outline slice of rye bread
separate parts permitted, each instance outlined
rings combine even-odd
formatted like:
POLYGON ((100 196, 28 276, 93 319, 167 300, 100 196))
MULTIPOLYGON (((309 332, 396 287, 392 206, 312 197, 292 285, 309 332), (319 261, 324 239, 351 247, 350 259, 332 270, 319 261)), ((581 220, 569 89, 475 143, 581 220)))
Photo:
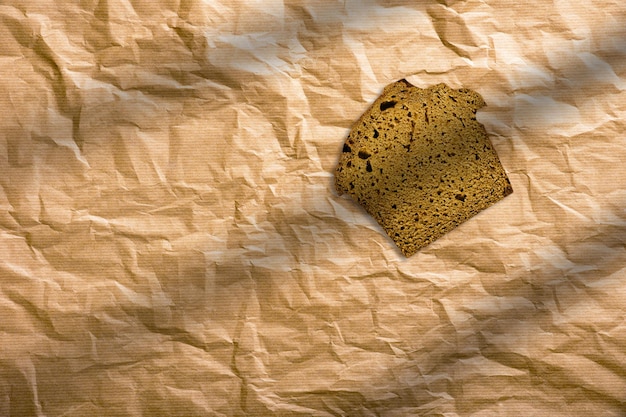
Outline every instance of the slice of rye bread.
POLYGON ((477 121, 475 112, 485 104, 479 93, 466 89, 455 90, 442 83, 426 89, 417 88, 403 79, 385 87, 382 94, 354 125, 344 145, 335 174, 335 185, 339 194, 348 193, 373 216, 407 258, 470 218, 513 192, 512 187, 482 124, 477 121))

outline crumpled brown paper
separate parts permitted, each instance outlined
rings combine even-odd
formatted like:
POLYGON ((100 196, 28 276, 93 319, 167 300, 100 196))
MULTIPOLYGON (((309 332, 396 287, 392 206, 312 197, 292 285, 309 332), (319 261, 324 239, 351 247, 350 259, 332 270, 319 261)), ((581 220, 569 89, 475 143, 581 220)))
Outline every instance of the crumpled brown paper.
POLYGON ((262 1, 164 0, 6 1, 0 5, 1 136, 0 165, 0 415, 5 416, 551 416, 621 416, 626 412, 626 180, 622 163, 626 158, 626 7, 623 1, 432 1, 428 0, 262 1), (332 191, 332 173, 349 127, 389 83, 405 77, 420 88, 441 82, 478 91, 489 105, 479 112, 516 193, 406 260, 363 209, 332 191))

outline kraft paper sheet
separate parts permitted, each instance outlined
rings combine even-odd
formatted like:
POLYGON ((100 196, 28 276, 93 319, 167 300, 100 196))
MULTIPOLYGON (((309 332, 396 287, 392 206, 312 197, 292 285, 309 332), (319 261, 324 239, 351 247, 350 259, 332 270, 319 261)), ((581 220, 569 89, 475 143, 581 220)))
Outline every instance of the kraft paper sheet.
POLYGON ((0 416, 474 416, 625 416, 626 406, 626 5, 623 1, 369 0, 322 1, 132 0, 4 0, 0 10, 0 416), (515 192, 407 260, 359 205, 333 191, 333 172, 349 128, 389 83, 404 78, 421 88, 441 82, 478 91, 488 104, 478 113, 511 180, 515 192))

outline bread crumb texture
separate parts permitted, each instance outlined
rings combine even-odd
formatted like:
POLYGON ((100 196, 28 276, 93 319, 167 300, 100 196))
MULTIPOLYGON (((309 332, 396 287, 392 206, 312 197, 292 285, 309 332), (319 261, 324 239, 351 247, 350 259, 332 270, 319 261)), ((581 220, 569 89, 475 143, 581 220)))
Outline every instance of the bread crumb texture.
POLYGON ((353 126, 343 147, 335 175, 335 185, 339 194, 348 193, 376 220, 404 254, 408 257, 480 212, 513 192, 510 182, 487 135, 483 125, 476 120, 476 111, 486 104, 479 94, 468 89, 453 90, 443 83, 424 89, 416 87, 402 79, 385 87, 383 93, 353 126))

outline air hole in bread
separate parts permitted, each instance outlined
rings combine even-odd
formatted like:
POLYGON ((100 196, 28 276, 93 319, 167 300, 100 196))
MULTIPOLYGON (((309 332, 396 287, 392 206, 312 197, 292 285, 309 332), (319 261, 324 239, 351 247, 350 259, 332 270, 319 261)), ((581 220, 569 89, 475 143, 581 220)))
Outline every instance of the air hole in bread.
POLYGON ((358 157, 362 159, 368 159, 371 155, 370 153, 364 150, 360 150, 358 153, 358 157))
POLYGON ((390 108, 392 108, 398 103, 395 101, 385 101, 381 103, 379 107, 380 109, 380 111, 384 111, 390 108))

